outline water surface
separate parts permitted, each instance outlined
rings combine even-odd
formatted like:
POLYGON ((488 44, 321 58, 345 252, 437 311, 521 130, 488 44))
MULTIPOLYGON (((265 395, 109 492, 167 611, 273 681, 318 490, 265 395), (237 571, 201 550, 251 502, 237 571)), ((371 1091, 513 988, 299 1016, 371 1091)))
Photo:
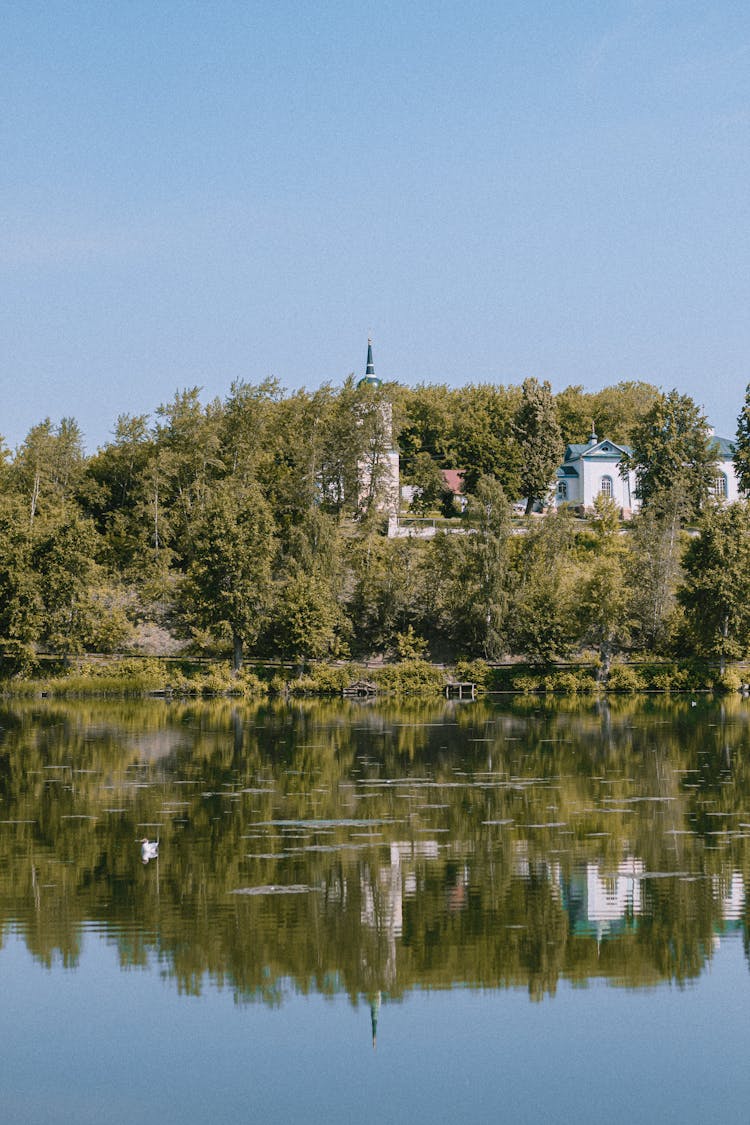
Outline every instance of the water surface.
POLYGON ((737 698, 722 704, 678 699, 610 703, 374 704, 308 702, 260 706, 39 702, 0 709, 0 966, 6 1121, 289 1121, 549 1121, 745 1119, 750 1082, 745 1076, 750 994, 747 953, 750 816, 750 708, 737 698), (159 859, 143 865, 139 839, 159 840, 159 859))

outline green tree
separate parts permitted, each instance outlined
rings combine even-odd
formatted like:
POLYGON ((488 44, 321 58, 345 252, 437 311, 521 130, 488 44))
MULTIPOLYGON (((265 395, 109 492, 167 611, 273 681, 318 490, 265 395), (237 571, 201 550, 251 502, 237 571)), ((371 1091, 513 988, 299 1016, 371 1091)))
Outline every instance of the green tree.
POLYGON ((385 507, 398 506, 399 500, 398 492, 399 484, 395 481, 396 496, 390 494, 392 486, 388 454, 393 446, 394 423, 388 386, 374 386, 364 383, 356 386, 355 417, 355 433, 358 439, 357 448, 357 480, 358 514, 365 519, 385 507))
POLYGON ((0 638, 11 652, 25 652, 27 658, 31 656, 32 646, 40 635, 43 609, 40 594, 38 576, 34 568, 28 509, 24 499, 17 495, 0 496, 0 638))
POLYGON ((267 423, 266 449, 267 459, 261 480, 280 535, 287 536, 292 528, 305 520, 310 509, 321 500, 321 476, 325 459, 326 425, 332 409, 332 393, 330 387, 324 386, 312 393, 298 391, 275 404, 267 423))
POLYGON ((111 562, 122 572, 132 570, 141 577, 150 536, 150 520, 144 518, 144 496, 149 478, 149 467, 155 456, 155 446, 150 433, 147 415, 120 415, 117 420, 113 439, 88 459, 77 494, 84 511, 94 519, 97 529, 105 538, 111 562))
POLYGON ((73 418, 63 418, 56 427, 48 418, 31 429, 14 457, 10 472, 10 486, 26 498, 30 524, 34 522, 39 506, 47 500, 55 503, 69 499, 77 488, 84 470, 84 456, 81 430, 73 418))
POLYGON ((684 582, 677 595, 685 609, 689 627, 702 653, 719 658, 723 673, 727 659, 735 659, 746 656, 750 642, 750 504, 743 502, 723 507, 713 506, 705 512, 699 536, 690 541, 684 557, 684 582))
POLYGON ((431 546, 425 589, 430 616, 452 646, 470 655, 496 659, 502 652, 507 640, 510 597, 510 508, 502 488, 495 479, 488 477, 480 479, 463 516, 467 534, 459 536, 450 534, 437 535, 431 546))
POLYGON ((60 500, 53 503, 47 498, 30 521, 26 496, 6 496, 0 504, 0 639, 15 642, 30 653, 39 645, 65 656, 81 652, 95 640, 106 634, 112 635, 110 627, 117 616, 127 632, 125 620, 101 600, 104 573, 98 559, 102 550, 102 542, 92 521, 84 516, 73 502, 60 500))
POLYGON ((677 606, 676 595, 682 572, 681 562, 684 549, 682 529, 687 500, 682 483, 675 485, 676 494, 660 493, 658 503, 654 501, 635 517, 629 539, 630 548, 626 567, 629 585, 632 592, 631 610, 634 629, 634 640, 648 650, 662 651, 667 647, 674 626, 677 606))
POLYGON ((629 592, 626 586, 625 571, 620 558, 615 555, 605 555, 592 560, 581 582, 579 597, 579 620, 582 627, 581 638, 598 652, 600 661, 600 678, 605 682, 608 676, 612 658, 618 648, 629 639, 629 623, 628 618, 629 592))
POLYGON ((739 490, 745 493, 750 493, 750 383, 746 388, 744 403, 737 420, 735 447, 733 459, 739 490))
POLYGON ((673 495, 677 486, 681 484, 689 501, 691 516, 699 512, 709 497, 716 473, 716 456, 711 443, 711 431, 705 416, 691 398, 673 390, 658 397, 634 429, 632 439, 632 453, 621 461, 620 471, 624 475, 632 469, 636 475, 636 495, 645 507, 654 502, 658 503, 665 494, 673 495))
POLYGON ((398 423, 394 419, 390 400, 391 388, 387 386, 358 385, 350 375, 339 392, 326 405, 320 429, 322 442, 320 465, 316 465, 315 477, 320 500, 326 509, 338 515, 343 514, 351 518, 366 518, 376 513, 382 505, 389 480, 388 453, 392 445, 398 423))
POLYGON ((255 386, 240 380, 233 383, 220 415, 219 426, 219 442, 225 471, 243 484, 260 481, 270 474, 273 455, 273 442, 269 435, 272 430, 276 409, 284 396, 276 379, 268 379, 255 386))
POLYGON ((217 485, 206 502, 195 527, 195 546, 183 588, 183 604, 189 619, 205 628, 228 629, 232 639, 234 671, 240 669, 246 647, 257 641, 270 607, 272 596, 271 565, 275 550, 273 519, 269 506, 258 486, 253 484, 240 488, 230 480, 217 485))
POLYGON ((403 420, 399 435, 399 444, 404 472, 407 478, 411 471, 413 458, 418 454, 427 454, 442 465, 451 466, 455 463, 456 453, 455 449, 457 402, 457 393, 443 384, 432 385, 420 384, 414 388, 401 388, 403 420))
POLYGON ((433 509, 441 504, 446 489, 440 468, 429 453, 419 452, 413 458, 409 478, 409 483, 413 484, 416 490, 411 506, 412 510, 417 513, 423 513, 433 509))
POLYGON ((280 584, 277 599, 269 625, 269 638, 273 646, 273 654, 285 657, 320 658, 336 654, 338 630, 342 622, 341 612, 328 584, 321 576, 296 570, 288 575, 280 584))
POLYGON ((600 678, 606 682, 613 656, 619 648, 629 640, 631 625, 629 614, 631 594, 627 581, 626 558, 626 546, 621 534, 616 504, 611 498, 600 494, 595 498, 591 540, 592 550, 590 556, 582 560, 578 584, 577 620, 579 625, 581 641, 593 647, 598 653, 600 661, 600 678))
POLYGON ((550 385, 547 381, 541 384, 535 379, 525 379, 522 388, 522 401, 516 420, 515 426, 521 454, 521 468, 520 481, 521 493, 527 498, 526 515, 532 511, 535 504, 544 502, 548 495, 555 471, 564 454, 564 446, 550 385))
POLYGON ((345 636, 350 632, 349 623, 340 603, 340 593, 344 578, 341 557, 341 548, 337 525, 333 517, 317 507, 310 507, 299 522, 289 529, 275 568, 273 603, 262 640, 262 647, 272 653, 291 657, 318 658, 339 653, 345 636))
POLYGON ((35 523, 32 538, 32 565, 38 581, 38 594, 42 607, 38 641, 65 656, 85 651, 95 636, 105 631, 100 618, 104 608, 96 597, 104 575, 98 560, 102 547, 101 539, 92 521, 82 515, 75 505, 68 503, 40 513, 35 523))
POLYGON ((360 650, 387 649, 394 645, 396 636, 425 613, 422 560, 424 544, 415 539, 386 539, 373 528, 365 527, 347 551, 351 571, 348 583, 353 588, 347 606, 357 646, 360 650))
POLYGON ((158 407, 156 412, 159 419, 154 434, 156 453, 147 501, 147 507, 154 520, 154 548, 168 547, 182 566, 186 566, 192 556, 195 527, 210 494, 213 482, 222 477, 224 472, 223 451, 221 445, 221 404, 214 402, 204 408, 199 401, 200 388, 194 387, 177 393, 171 402, 158 407))
MULTIPOLYGON (((590 396, 590 418, 594 421, 598 433, 620 444, 630 444, 636 427, 659 396, 658 388, 651 384, 641 381, 621 381, 613 387, 606 387, 590 396)), ((580 439, 585 441, 588 434, 580 439)))
POLYGON ((660 393, 655 386, 641 381, 623 381, 611 387, 607 387, 597 392, 585 392, 581 385, 568 386, 554 398, 565 443, 586 443, 593 426, 598 434, 620 444, 629 444, 633 431, 660 393))
POLYGON ((511 638, 513 650, 541 663, 546 663, 566 656, 575 636, 574 619, 576 566, 573 555, 575 533, 571 515, 565 508, 550 514, 526 535, 517 540, 517 553, 514 569, 511 621, 511 638))
POLYGON ((454 392, 454 447, 455 459, 452 466, 463 470, 466 490, 471 493, 475 492, 480 476, 495 477, 508 497, 518 496, 521 485, 521 453, 515 427, 515 421, 521 401, 520 388, 481 384, 463 387, 454 392))

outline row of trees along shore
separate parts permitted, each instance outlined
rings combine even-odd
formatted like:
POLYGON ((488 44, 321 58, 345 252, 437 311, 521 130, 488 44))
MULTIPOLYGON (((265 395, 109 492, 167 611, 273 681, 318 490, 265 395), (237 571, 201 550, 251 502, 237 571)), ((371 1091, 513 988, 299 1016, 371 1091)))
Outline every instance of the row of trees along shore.
MULTIPOLYGON (((0 646, 5 671, 32 668, 36 653, 114 652, 233 654, 235 668, 248 655, 300 659, 357 657, 374 653, 499 659, 512 654, 543 664, 594 649, 605 667, 615 651, 655 654, 696 653, 723 661, 746 656, 750 639, 750 509, 745 502, 722 507, 711 495, 716 468, 707 420, 689 397, 631 381, 592 394, 573 386, 554 396, 548 384, 526 379, 522 386, 357 385, 352 376, 341 385, 287 393, 274 381, 234 384, 224 401, 201 402, 198 387, 183 391, 149 415, 118 417, 112 440, 88 456, 75 420, 41 421, 12 454, 0 445, 0 646), (584 524, 565 509, 524 523, 525 535, 512 523, 510 500, 543 496, 568 442, 586 442, 593 420, 600 433, 630 447, 642 509, 623 532, 612 503, 601 496, 584 524), (405 482, 418 486, 417 506, 440 504, 440 468, 464 469, 468 506, 449 525, 469 534, 438 533, 432 540, 386 538, 381 499, 390 433, 383 404, 389 404, 405 482)), ((750 488, 750 387, 738 419, 735 461, 741 489, 750 488)))

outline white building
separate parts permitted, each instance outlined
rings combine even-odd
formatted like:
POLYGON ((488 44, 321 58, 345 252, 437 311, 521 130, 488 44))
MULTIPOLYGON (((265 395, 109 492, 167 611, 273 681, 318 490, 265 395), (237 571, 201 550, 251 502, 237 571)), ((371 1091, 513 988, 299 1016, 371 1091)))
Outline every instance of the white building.
POLYGON ((730 503, 746 498, 739 488, 733 459, 734 445, 730 440, 714 436, 713 445, 717 458, 717 472, 714 491, 716 496, 730 503))
MULTIPOLYGON (((635 494, 636 484, 634 472, 630 471, 623 477, 620 472, 620 461, 632 452, 629 447, 607 439, 599 440, 593 430, 587 444, 571 444, 567 446, 563 462, 556 472, 555 503, 558 507, 564 504, 591 509, 597 496, 603 495, 611 498, 625 517, 638 510, 641 505, 635 494)), ((717 459, 717 468, 714 490, 716 496, 732 504, 741 498, 732 456, 734 448, 732 442, 725 438, 713 437, 713 446, 717 459)))
POLYGON ((563 463, 556 472, 555 502, 557 506, 565 504, 587 508, 592 507, 597 496, 602 495, 611 498, 624 514, 629 514, 639 506, 635 494, 635 475, 631 470, 624 479, 619 472, 620 462, 631 450, 608 439, 600 440, 593 430, 587 444, 571 444, 567 446, 563 463))

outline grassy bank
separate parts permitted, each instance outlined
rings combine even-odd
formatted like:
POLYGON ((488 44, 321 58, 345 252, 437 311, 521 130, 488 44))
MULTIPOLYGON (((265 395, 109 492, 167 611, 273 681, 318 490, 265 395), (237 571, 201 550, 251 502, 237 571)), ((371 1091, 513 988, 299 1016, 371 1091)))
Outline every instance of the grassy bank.
POLYGON ((603 692, 623 693, 703 691, 736 692, 750 679, 750 672, 742 665, 721 673, 716 665, 695 660, 613 663, 606 686, 599 681, 597 664, 584 663, 542 668, 524 664, 491 665, 480 660, 445 666, 414 659, 374 666, 354 663, 315 663, 303 667, 273 663, 248 665, 235 677, 227 661, 199 661, 127 657, 119 658, 80 658, 66 664, 48 660, 36 675, 0 677, 0 697, 140 697, 159 694, 168 697, 214 697, 223 695, 244 698, 275 696, 339 696, 355 681, 368 681, 378 694, 405 695, 443 695, 447 684, 458 681, 474 683, 478 693, 593 695, 603 692))

